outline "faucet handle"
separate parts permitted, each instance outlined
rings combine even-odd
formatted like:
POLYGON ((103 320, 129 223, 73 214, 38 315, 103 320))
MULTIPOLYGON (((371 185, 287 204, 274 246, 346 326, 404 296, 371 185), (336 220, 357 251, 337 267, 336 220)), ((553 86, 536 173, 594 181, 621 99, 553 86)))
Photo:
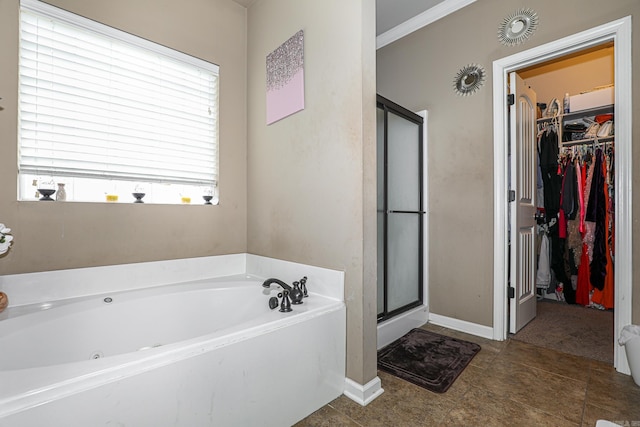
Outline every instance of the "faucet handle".
POLYGON ((280 306, 280 312, 290 312, 292 311, 291 306, 291 302, 289 298, 289 291, 285 289, 282 293, 278 293, 278 297, 281 297, 282 299, 280 306))
POLYGON ((307 276, 305 276, 301 279, 300 280, 300 285, 303 293, 303 297, 308 297, 308 293, 306 285, 307 280, 307 276))
POLYGON ((300 282, 294 280, 293 284, 293 288, 290 292, 290 294, 291 300, 293 305, 302 304, 303 302, 303 292, 300 287, 300 282))

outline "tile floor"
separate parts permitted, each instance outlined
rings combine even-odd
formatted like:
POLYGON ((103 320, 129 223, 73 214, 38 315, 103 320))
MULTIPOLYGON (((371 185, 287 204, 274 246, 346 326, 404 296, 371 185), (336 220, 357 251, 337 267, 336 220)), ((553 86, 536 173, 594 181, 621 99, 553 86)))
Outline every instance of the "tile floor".
POLYGON ((343 396, 338 398, 298 423, 295 427, 328 426, 368 427, 384 426, 594 426, 597 419, 606 419, 627 427, 640 426, 640 387, 636 386, 631 377, 617 373, 613 367, 602 362, 570 355, 512 340, 498 342, 431 325, 425 325, 424 329, 481 344, 482 349, 446 393, 436 394, 381 371, 378 374, 385 392, 365 408, 343 396))

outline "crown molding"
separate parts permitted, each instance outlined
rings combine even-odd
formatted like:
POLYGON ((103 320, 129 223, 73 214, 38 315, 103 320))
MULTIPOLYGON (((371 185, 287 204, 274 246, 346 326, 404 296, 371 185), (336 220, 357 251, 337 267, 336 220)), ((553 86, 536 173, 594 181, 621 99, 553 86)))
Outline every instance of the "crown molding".
POLYGON ((476 1, 477 0, 445 0, 445 1, 429 9, 376 37, 376 49, 379 49, 415 31, 440 19, 476 1))

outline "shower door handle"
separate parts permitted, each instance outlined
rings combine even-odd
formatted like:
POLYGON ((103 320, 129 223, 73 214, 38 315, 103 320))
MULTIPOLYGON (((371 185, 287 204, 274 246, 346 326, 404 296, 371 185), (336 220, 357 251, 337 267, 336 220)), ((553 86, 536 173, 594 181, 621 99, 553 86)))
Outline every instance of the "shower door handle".
POLYGON ((386 212, 387 214, 394 213, 407 213, 420 214, 424 214, 427 212, 423 211, 415 211, 397 210, 387 210, 386 212))

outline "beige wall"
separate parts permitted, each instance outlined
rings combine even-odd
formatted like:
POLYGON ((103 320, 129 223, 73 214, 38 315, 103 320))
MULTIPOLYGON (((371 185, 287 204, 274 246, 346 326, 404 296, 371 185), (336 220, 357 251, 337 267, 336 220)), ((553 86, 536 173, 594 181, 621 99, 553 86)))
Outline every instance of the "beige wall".
POLYGON ((536 92, 538 102, 548 103, 554 98, 559 100, 561 108, 565 92, 572 96, 602 86, 614 84, 614 55, 613 46, 603 46, 603 47, 564 59, 551 62, 517 72, 524 79, 526 84, 536 92))
POLYGON ((262 0, 251 6, 248 12, 248 94, 248 189, 248 248, 251 253, 345 271, 347 311, 347 377, 363 384, 376 377, 375 194, 375 7, 373 0, 330 0, 324 1, 262 0), (274 124, 266 126, 265 87, 265 61, 268 54, 302 28, 304 35, 305 109, 274 124))
MULTIPOLYGON (((430 261, 430 310, 434 313, 483 325, 492 326, 493 300, 493 143, 492 65, 494 60, 633 14, 633 68, 636 75, 640 67, 640 3, 636 0, 618 0, 605 5, 595 0, 529 1, 519 0, 480 0, 378 51, 377 72, 377 87, 380 94, 412 110, 428 109, 430 237, 429 245, 430 261), (538 29, 529 40, 519 46, 507 47, 499 43, 496 33, 503 18, 521 7, 531 7, 538 13, 540 22, 538 29), (486 86, 470 97, 458 97, 452 89, 453 79, 458 70, 469 63, 480 63, 487 71, 486 86)), ((640 190, 640 170, 636 165, 633 176, 634 198, 633 202, 634 220, 633 243, 636 248, 640 240, 640 190)), ((634 323, 640 322, 640 254, 634 251, 633 319, 634 323)), ((640 137, 640 86, 633 85, 633 135, 636 140, 640 137)), ((640 164, 640 152, 636 143, 633 148, 634 164, 640 164)))
POLYGON ((246 9, 230 0, 187 0, 179 2, 168 0, 149 1, 145 0, 50 0, 52 4, 106 24, 217 64, 220 68, 220 206, 140 205, 129 204, 16 202, 17 61, 19 0, 0 0, 0 77, 0 148, 0 221, 12 228, 15 241, 12 249, 0 262, 0 274, 17 273, 246 252, 246 9))
POLYGON ((52 4, 220 65, 220 205, 212 207, 117 204, 16 202, 16 168, 18 0, 0 0, 0 76, 0 145, 0 220, 12 228, 16 244, 0 263, 0 275, 102 265, 247 252, 326 267, 345 271, 348 314, 348 347, 347 376, 364 384, 376 376, 375 197, 375 6, 374 0, 327 1, 259 0, 248 10, 229 0, 150 1, 146 0, 50 0, 52 4), (265 56, 301 28, 305 30, 305 111, 270 126, 265 126, 265 56))

